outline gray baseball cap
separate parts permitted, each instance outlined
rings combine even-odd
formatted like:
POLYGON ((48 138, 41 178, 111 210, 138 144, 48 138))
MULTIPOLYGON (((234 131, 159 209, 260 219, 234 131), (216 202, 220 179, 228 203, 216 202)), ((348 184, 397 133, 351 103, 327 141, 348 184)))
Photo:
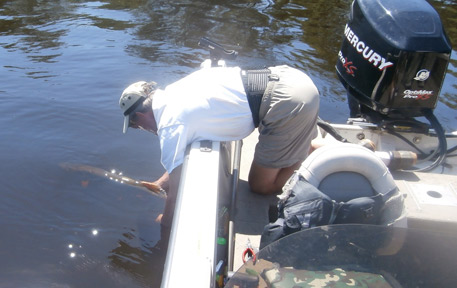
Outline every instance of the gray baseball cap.
POLYGON ((139 81, 128 86, 123 92, 120 98, 119 103, 121 110, 123 111, 124 117, 123 133, 127 133, 126 132, 129 126, 130 119, 130 115, 149 95, 149 94, 155 90, 154 85, 156 83, 148 83, 144 81, 139 81))

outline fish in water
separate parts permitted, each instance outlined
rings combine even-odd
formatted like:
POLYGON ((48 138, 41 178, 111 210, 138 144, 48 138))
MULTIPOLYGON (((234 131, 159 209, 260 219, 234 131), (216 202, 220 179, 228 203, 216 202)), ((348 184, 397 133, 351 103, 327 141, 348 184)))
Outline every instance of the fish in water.
POLYGON ((146 189, 152 194, 161 198, 166 198, 167 196, 166 191, 159 186, 149 182, 141 181, 125 176, 122 172, 118 172, 115 170, 108 171, 100 168, 88 165, 77 164, 67 163, 61 163, 59 166, 66 170, 78 171, 87 172, 98 176, 105 177, 111 180, 119 183, 126 184, 137 187, 146 189))

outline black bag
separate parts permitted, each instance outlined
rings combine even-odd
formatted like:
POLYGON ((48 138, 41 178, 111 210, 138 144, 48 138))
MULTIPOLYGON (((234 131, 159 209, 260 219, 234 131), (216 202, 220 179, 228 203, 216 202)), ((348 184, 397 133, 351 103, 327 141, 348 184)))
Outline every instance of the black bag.
POLYGON ((331 224, 355 223, 366 224, 376 224, 379 222, 381 211, 383 204, 382 195, 378 195, 371 197, 362 197, 354 199, 344 203, 338 203, 309 183, 299 173, 295 173, 286 184, 277 206, 277 219, 273 222, 266 225, 261 236, 260 249, 273 242, 287 235, 304 229, 331 224))

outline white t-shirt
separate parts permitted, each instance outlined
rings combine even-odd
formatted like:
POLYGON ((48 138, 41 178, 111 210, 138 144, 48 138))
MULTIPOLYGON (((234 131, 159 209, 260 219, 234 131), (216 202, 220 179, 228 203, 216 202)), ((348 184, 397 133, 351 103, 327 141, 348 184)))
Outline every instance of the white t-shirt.
POLYGON ((153 97, 153 111, 157 124, 161 150, 162 154, 161 161, 166 170, 170 173, 175 168, 183 163, 186 146, 196 141, 206 140, 219 141, 229 141, 242 139, 249 135, 254 129, 253 120, 240 75, 240 67, 223 68, 219 67, 202 69, 168 86, 163 90, 157 90, 153 97))

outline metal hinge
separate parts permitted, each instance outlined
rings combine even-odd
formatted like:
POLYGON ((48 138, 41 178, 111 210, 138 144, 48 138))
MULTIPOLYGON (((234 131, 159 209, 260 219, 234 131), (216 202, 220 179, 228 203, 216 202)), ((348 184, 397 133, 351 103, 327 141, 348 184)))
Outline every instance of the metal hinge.
POLYGON ((212 150, 212 141, 208 140, 202 140, 204 141, 200 141, 200 151, 203 152, 211 152, 212 150))

